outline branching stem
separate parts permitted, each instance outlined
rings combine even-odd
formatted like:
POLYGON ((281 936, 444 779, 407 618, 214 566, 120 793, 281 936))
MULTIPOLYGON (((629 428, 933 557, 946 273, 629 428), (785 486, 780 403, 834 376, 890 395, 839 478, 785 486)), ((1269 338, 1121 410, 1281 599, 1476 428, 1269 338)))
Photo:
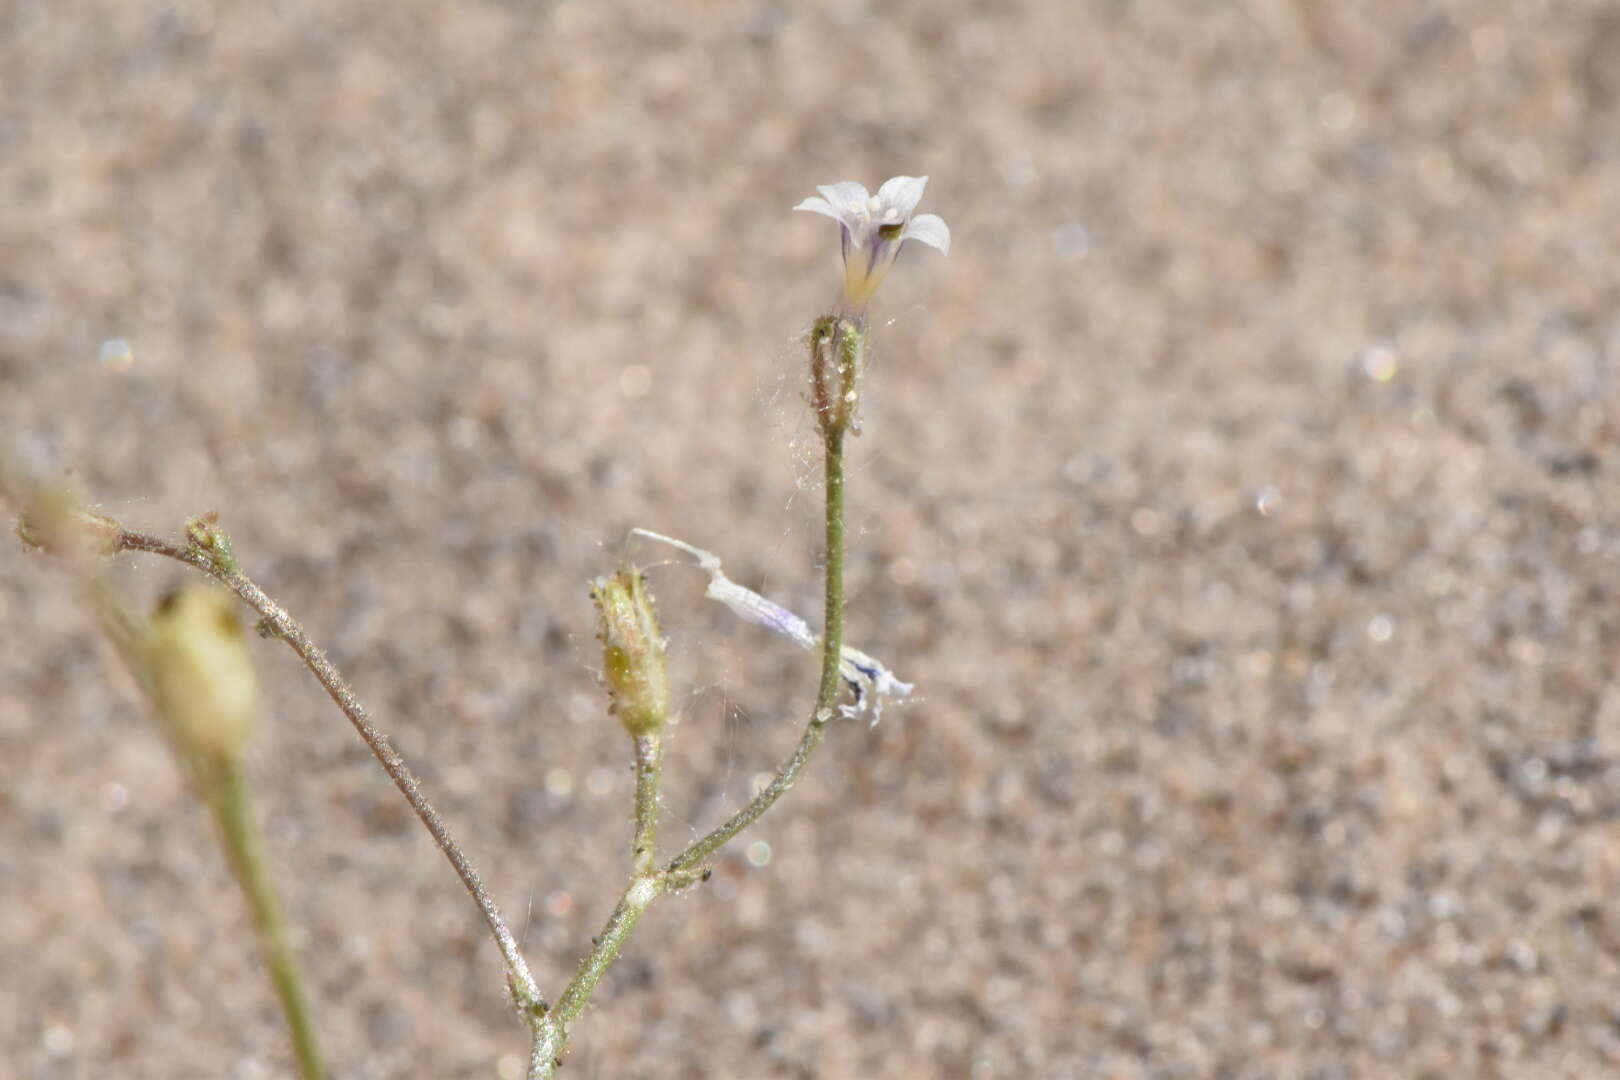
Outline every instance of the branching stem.
POLYGON ((528 1080, 550 1080, 560 1067, 572 1026, 646 909, 660 896, 692 885, 703 875, 699 865, 766 812, 795 782, 824 736, 826 726, 837 711, 843 631, 844 489, 844 425, 824 424, 826 483, 825 625, 822 640, 822 668, 817 699, 799 743, 770 784, 733 817, 683 851, 660 869, 652 870, 660 747, 653 736, 636 738, 637 799, 636 804, 636 872, 554 1010, 535 1021, 528 1080))
MULTIPOLYGON (((767 811, 795 784, 837 712, 843 639, 844 499, 844 439, 854 429, 855 387, 866 342, 863 320, 832 319, 819 322, 809 342, 825 449, 825 589, 821 673, 816 700, 798 744, 767 787, 728 820, 660 867, 656 849, 663 744, 659 733, 634 736, 636 779, 635 827, 631 878, 608 920, 553 1009, 543 1001, 516 942, 482 880, 420 789, 420 784, 323 651, 311 641, 303 627, 241 571, 226 536, 204 518, 190 524, 186 546, 127 529, 108 519, 98 520, 113 550, 150 553, 177 560, 219 581, 260 614, 262 632, 285 640, 326 690, 377 759, 450 862, 484 918, 506 963, 510 993, 534 1033, 528 1077, 537 1080, 556 1076, 574 1023, 648 907, 661 895, 689 887, 708 875, 702 864, 767 811)), ((303 1004, 283 995, 297 1039, 303 1004)))
POLYGON ((441 816, 421 792, 419 782, 332 663, 298 623, 229 560, 218 560, 202 547, 177 545, 161 538, 119 528, 115 550, 150 553, 180 561, 218 580, 257 612, 269 632, 289 644, 342 711, 446 856, 483 916, 506 964, 509 986, 518 1008, 530 1017, 544 1008, 539 992, 513 936, 478 873, 449 832, 441 816))
POLYGON ((826 454, 826 547, 824 632, 822 636, 822 668, 817 700, 797 747, 770 783, 750 803, 717 828, 688 847, 668 864, 669 871, 688 870, 707 859, 736 835, 751 825, 793 786, 823 738, 826 725, 836 713, 836 704, 841 685, 839 667, 843 633, 844 481, 843 456, 844 429, 833 426, 825 432, 826 454))

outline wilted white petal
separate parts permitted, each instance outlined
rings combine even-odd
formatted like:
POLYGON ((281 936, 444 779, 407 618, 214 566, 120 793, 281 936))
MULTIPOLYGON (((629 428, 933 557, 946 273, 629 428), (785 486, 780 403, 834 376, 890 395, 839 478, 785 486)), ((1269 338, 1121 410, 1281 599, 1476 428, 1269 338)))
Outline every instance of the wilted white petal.
POLYGON ((896 176, 883 183, 878 192, 879 203, 885 209, 894 208, 902 219, 910 215, 921 200, 928 180, 928 176, 918 177, 896 176))
POLYGON ((831 204, 824 199, 817 197, 808 197, 792 209, 796 211, 808 211, 824 215, 843 222, 844 216, 831 204))
POLYGON ((818 190, 828 203, 837 209, 841 215, 859 214, 864 212, 870 195, 864 185, 854 181, 843 181, 835 184, 819 186, 818 190))
POLYGON ((902 235, 904 239, 917 241, 934 247, 943 254, 948 254, 950 243, 950 231, 943 219, 933 214, 923 214, 912 218, 902 235))
MULTIPOLYGON (((641 528, 633 528, 629 533, 673 546, 692 555, 711 578, 705 595, 729 607, 740 618, 788 637, 806 650, 814 651, 821 641, 803 618, 755 592, 737 584, 726 576, 718 556, 681 540, 641 528)), ((840 674, 853 694, 855 704, 842 706, 840 712, 849 717, 871 708, 874 726, 879 720, 885 700, 905 701, 914 690, 913 684, 900 680, 880 662, 852 646, 844 645, 840 653, 840 674)))

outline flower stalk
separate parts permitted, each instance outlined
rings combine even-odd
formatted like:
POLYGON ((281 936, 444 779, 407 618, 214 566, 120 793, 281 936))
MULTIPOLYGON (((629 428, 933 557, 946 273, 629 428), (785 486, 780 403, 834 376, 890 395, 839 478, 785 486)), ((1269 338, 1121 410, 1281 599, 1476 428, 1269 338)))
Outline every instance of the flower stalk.
POLYGON ((836 706, 841 684, 839 675, 843 633, 844 509, 844 482, 843 429, 834 427, 825 431, 826 504, 825 521, 824 620, 821 673, 816 701, 797 747, 767 786, 742 810, 679 854, 667 866, 669 872, 688 871, 702 863, 771 808, 796 782, 825 735, 825 727, 837 713, 836 706))
MULTIPOLYGON (((612 699, 611 712, 631 737, 636 780, 630 880, 554 1008, 542 999, 518 945, 480 878, 405 764, 327 657, 296 621, 243 573, 231 542, 212 513, 187 521, 183 544, 145 535, 85 509, 68 493, 28 500, 18 532, 25 542, 87 566, 92 557, 135 551, 163 555, 202 571, 259 613, 258 632, 291 646, 338 705, 447 857, 483 916, 505 961, 509 992, 533 1034, 528 1077, 538 1080, 556 1075, 575 1023, 649 906, 659 898, 709 878, 708 859, 770 809, 797 782, 835 715, 860 713, 870 695, 874 718, 885 696, 904 696, 912 689, 870 656, 843 646, 846 435, 860 435, 860 382, 871 352, 867 307, 908 240, 949 252, 951 231, 936 214, 915 214, 928 178, 899 176, 885 182, 874 196, 852 180, 825 186, 795 207, 839 221, 844 272, 842 304, 814 324, 807 338, 813 406, 825 448, 824 625, 818 638, 804 619, 723 577, 716 558, 681 542, 647 534, 692 552, 711 573, 710 596, 822 655, 816 696, 799 742, 768 785, 731 818, 665 862, 657 852, 662 770, 669 701, 663 642, 644 576, 628 568, 595 583, 605 684, 612 699), (855 703, 840 710, 839 697, 847 685, 855 703)), ((240 755, 251 728, 255 682, 219 640, 200 646, 190 631, 166 638, 163 611, 151 631, 118 604, 98 576, 83 575, 106 632, 135 672, 220 830, 232 871, 245 892, 305 1080, 324 1075, 291 943, 270 883, 240 755)), ((179 609, 216 637, 221 629, 217 595, 203 604, 179 609)), ((0 458, 0 495, 20 483, 6 461, 0 458)))
POLYGON ((220 834, 230 868, 248 903, 250 914, 273 987, 287 1023, 301 1077, 305 1080, 319 1080, 326 1075, 314 1030, 312 1013, 297 960, 290 927, 284 916, 273 885, 245 772, 239 760, 233 759, 218 769, 205 798, 220 834))
POLYGON ((228 538, 206 517, 187 524, 194 542, 183 546, 149 535, 119 527, 114 548, 119 552, 143 552, 167 557, 193 567, 218 581, 259 614, 258 630, 265 636, 279 638, 294 650, 358 733, 440 848, 483 916, 506 964, 508 988, 519 1011, 530 1017, 546 1008, 515 939, 482 879, 420 787, 420 783, 323 650, 309 636, 302 625, 270 597, 237 566, 228 538))
POLYGON ((258 684, 235 615, 226 596, 212 587, 190 587, 168 595, 148 622, 135 615, 102 580, 93 577, 86 580, 86 595, 105 633, 141 687, 193 791, 213 819, 228 866, 245 899, 259 947, 286 1024, 301 1080, 323 1080, 326 1074, 291 930, 280 905, 253 804, 243 757, 258 713, 258 684))
MULTIPOLYGON (((824 623, 820 680, 815 704, 797 746, 772 780, 748 805, 660 868, 653 869, 660 748, 658 735, 635 735, 637 777, 635 871, 613 912, 554 1009, 536 1020, 529 1070, 529 1080, 549 1080, 559 1070, 573 1024, 647 908, 662 895, 691 886, 708 875, 702 864, 772 807, 795 783, 824 737, 827 724, 837 715, 843 637, 844 489, 844 437, 854 402, 851 396, 848 409, 819 412, 824 437, 826 477, 824 623)), ((820 320, 808 343, 813 372, 820 363, 829 392, 834 385, 853 390, 859 355, 849 343, 859 339, 820 320), (844 343, 829 350, 828 340, 844 343)), ((834 319, 835 325, 854 327, 857 321, 834 319)), ((610 607, 598 600, 599 611, 610 607)))

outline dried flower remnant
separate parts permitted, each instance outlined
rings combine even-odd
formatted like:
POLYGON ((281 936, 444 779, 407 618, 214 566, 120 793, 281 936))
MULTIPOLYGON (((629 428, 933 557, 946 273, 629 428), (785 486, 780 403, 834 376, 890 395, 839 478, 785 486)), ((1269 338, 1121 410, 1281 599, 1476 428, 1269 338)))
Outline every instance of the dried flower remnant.
MULTIPOLYGON (((673 546, 695 557, 700 568, 711 574, 706 596, 731 609, 738 617, 786 637, 812 652, 820 643, 820 638, 802 617, 753 591, 735 583, 723 572, 719 558, 712 553, 672 537, 641 528, 632 528, 631 534, 673 546)), ((854 705, 841 707, 845 716, 857 715, 870 709, 874 726, 880 720, 885 701, 903 701, 912 695, 915 685, 900 680, 880 661, 851 646, 843 645, 840 651, 840 676, 854 697, 854 705)))
POLYGON ((913 215, 922 196, 929 177, 897 176, 885 182, 874 196, 859 182, 848 181, 817 187, 821 197, 809 197, 793 208, 821 214, 840 222, 842 233, 842 252, 845 265, 845 300, 854 312, 863 310, 893 264, 905 240, 917 240, 948 255, 951 231, 941 217, 933 214, 913 215))

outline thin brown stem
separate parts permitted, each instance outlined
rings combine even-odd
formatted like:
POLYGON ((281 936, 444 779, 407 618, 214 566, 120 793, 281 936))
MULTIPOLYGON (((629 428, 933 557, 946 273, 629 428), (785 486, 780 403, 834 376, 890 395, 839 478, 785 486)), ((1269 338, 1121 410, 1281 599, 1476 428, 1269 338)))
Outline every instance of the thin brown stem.
POLYGON ((420 782, 370 718, 367 711, 325 653, 311 641, 301 625, 231 562, 225 568, 200 547, 178 545, 163 539, 121 528, 116 541, 117 550, 143 552, 173 559, 206 573, 233 591, 262 617, 264 627, 294 650, 350 722, 446 856, 484 918, 507 966, 509 986, 518 1007, 530 1016, 545 1007, 515 939, 476 870, 451 835, 439 814, 420 790, 420 782))

